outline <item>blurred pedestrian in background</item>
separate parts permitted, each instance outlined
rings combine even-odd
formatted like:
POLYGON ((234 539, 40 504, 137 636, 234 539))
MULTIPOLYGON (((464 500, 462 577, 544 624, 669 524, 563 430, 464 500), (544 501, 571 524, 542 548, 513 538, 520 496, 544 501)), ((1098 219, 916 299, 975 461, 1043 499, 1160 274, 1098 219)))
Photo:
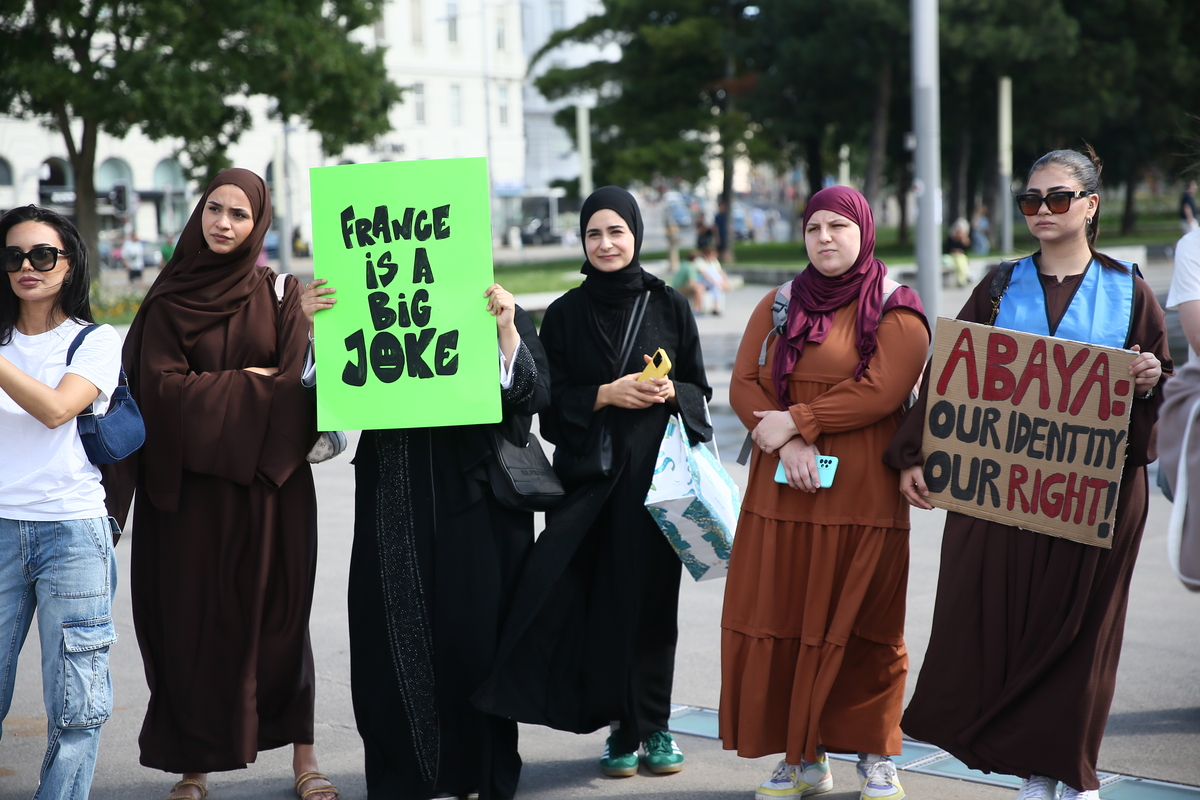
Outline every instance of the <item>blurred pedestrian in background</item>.
POLYGON ((1200 218, 1195 197, 1198 183, 1194 180, 1189 180, 1186 185, 1180 201, 1180 227, 1183 234, 1187 234, 1200 228, 1200 218))
POLYGON ((131 231, 129 237, 122 245, 121 255, 128 272, 129 283, 131 287, 141 288, 145 259, 144 245, 138 237, 136 231, 131 231))
POLYGON ((969 259, 967 254, 971 247, 971 233, 970 224, 965 218, 959 217, 952 225, 944 244, 944 251, 954 270, 956 279, 956 285, 960 287, 966 286, 969 281, 969 259))
POLYGON ((988 209, 987 204, 981 204, 973 215, 971 223, 971 237, 972 245, 971 252, 976 255, 987 255, 991 247, 989 236, 990 232, 990 222, 987 215, 988 209))

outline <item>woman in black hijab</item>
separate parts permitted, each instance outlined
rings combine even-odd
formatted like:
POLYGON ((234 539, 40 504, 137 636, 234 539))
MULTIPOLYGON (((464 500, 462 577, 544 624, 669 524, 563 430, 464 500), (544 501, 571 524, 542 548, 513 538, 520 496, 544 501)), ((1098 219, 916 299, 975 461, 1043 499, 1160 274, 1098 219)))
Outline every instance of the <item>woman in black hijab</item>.
POLYGON ((542 435, 557 446, 556 467, 595 451, 605 429, 611 442, 611 474, 567 482, 568 498, 549 518, 525 569, 507 621, 494 672, 476 698, 477 705, 498 715, 584 734, 608 724, 613 727, 600 768, 613 777, 637 773, 639 745, 649 772, 678 772, 684 759, 667 731, 675 654, 680 562, 644 505, 669 415, 679 412, 693 442, 712 438, 705 402, 710 396, 696 326, 687 300, 641 267, 638 258, 644 228, 635 198, 618 187, 603 187, 586 199, 581 214, 581 233, 587 258, 582 270, 587 279, 548 307, 540 334, 551 368, 551 407, 540 415, 542 435), (666 351, 673 366, 667 377, 648 383, 635 380, 658 347, 666 351))

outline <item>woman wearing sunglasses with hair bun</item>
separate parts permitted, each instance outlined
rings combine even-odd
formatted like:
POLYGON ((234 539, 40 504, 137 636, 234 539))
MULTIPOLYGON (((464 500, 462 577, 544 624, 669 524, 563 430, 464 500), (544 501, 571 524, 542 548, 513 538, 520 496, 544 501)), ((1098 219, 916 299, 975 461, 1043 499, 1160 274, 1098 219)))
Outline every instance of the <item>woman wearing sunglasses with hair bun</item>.
POLYGON ((0 219, 7 279, 0 282, 0 441, 4 455, 0 460, 0 720, 7 716, 14 690, 16 661, 36 610, 42 657, 43 694, 48 720, 48 742, 36 797, 42 800, 85 800, 89 794, 99 746, 100 727, 112 713, 112 685, 108 665, 109 646, 117 639, 110 611, 116 586, 116 564, 100 471, 88 458, 74 419, 87 408, 103 414, 119 380, 121 338, 111 326, 102 326, 86 335, 72 353, 68 354, 80 333, 94 322, 90 311, 87 251, 74 225, 60 214, 34 206, 14 208, 0 219))
MULTIPOLYGON (((1022 777, 1018 800, 1053 800, 1062 782, 1062 800, 1097 800, 1099 785, 1095 767, 1114 691, 1130 582, 1149 506, 1146 465, 1156 458, 1155 427, 1161 396, 1158 383, 1172 370, 1162 309, 1135 267, 1097 252, 1100 166, 1089 147, 1087 154, 1059 149, 1039 158, 1029 172, 1026 191, 1015 199, 1041 249, 1013 265, 997 309, 993 307, 991 285, 1001 265, 983 278, 958 316, 961 320, 1141 352, 1129 370, 1135 389, 1111 550, 951 512, 947 513, 931 637, 913 697, 902 719, 906 734, 941 747, 972 768, 1022 777)), ((930 509, 921 460, 921 442, 928 386, 894 438, 884 460, 901 471, 901 490, 914 507, 930 509)))

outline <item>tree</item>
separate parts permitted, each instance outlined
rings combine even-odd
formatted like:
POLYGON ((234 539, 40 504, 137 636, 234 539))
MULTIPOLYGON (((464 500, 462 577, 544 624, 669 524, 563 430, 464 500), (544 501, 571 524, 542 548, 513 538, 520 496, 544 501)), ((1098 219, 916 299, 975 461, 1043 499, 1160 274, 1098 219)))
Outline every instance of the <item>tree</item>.
POLYGON ((401 97, 400 89, 388 80, 381 52, 351 40, 350 32, 377 19, 382 6, 372 0, 261 0, 217 6, 192 0, 0 0, 0 112, 40 119, 63 136, 75 176, 76 222, 89 248, 94 272, 99 266, 94 177, 96 141, 100 131, 119 138, 137 126, 152 138, 179 137, 184 143, 182 154, 193 177, 209 176, 226 164, 224 150, 238 139, 252 121, 246 99, 263 94, 272 99, 271 116, 286 119, 298 116, 322 136, 322 149, 334 154, 349 144, 367 141, 389 130, 388 111, 401 97))
POLYGON ((792 0, 762 0, 757 38, 748 44, 760 77, 750 108, 782 152, 802 152, 808 167, 811 189, 819 189, 826 171, 825 151, 835 145, 856 143, 868 151, 864 194, 874 207, 880 199, 892 115, 895 102, 907 99, 908 2, 904 0, 847 0, 837 3, 796 2, 792 0))
MULTIPOLYGON (((554 35, 532 61, 566 43, 619 43, 622 57, 614 62, 600 60, 578 68, 552 68, 536 81, 539 89, 550 100, 591 93, 598 98, 591 114, 594 164, 599 181, 620 184, 636 181, 651 182, 661 178, 695 182, 707 174, 709 157, 720 154, 727 163, 723 199, 731 204, 732 157, 746 150, 751 121, 734 100, 748 90, 747 72, 735 44, 753 22, 746 14, 748 4, 745 0, 604 0, 602 12, 554 35)), ((555 120, 574 136, 574 111, 568 107, 558 113, 555 120)))

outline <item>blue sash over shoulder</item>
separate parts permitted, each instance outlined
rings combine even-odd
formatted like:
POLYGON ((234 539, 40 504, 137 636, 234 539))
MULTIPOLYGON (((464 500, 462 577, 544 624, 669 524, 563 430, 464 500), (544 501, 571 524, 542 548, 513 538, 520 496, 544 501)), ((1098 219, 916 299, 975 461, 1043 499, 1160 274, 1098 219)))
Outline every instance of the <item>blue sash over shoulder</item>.
POLYGON ((1031 255, 1023 259, 1014 266, 995 321, 995 326, 1029 333, 1124 349, 1131 328, 1133 312, 1135 264, 1120 262, 1129 269, 1128 275, 1105 268, 1092 259, 1071 301, 1056 327, 1051 330, 1044 291, 1031 255))

